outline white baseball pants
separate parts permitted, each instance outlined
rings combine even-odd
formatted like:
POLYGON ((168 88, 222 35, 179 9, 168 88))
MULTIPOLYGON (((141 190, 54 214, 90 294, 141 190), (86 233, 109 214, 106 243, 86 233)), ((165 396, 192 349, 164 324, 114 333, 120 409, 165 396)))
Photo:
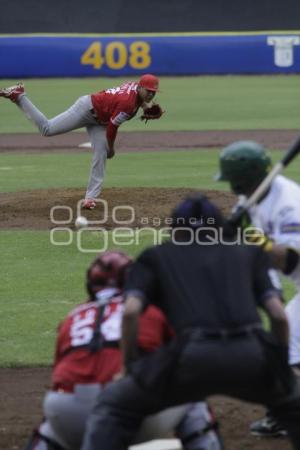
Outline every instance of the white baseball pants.
POLYGON ((289 322, 290 333, 289 352, 289 362, 291 365, 300 364, 300 292, 299 292, 290 300, 285 309, 289 322))
MULTIPOLYGON (((39 431, 42 435, 51 439, 58 443, 67 450, 79 450, 81 446, 86 422, 87 418, 93 407, 101 390, 100 385, 94 384, 76 385, 74 393, 65 393, 50 391, 46 394, 43 407, 46 420, 40 427, 39 431)), ((217 433, 213 430, 206 430, 211 421, 211 416, 208 410, 206 403, 200 402, 189 405, 184 405, 167 409, 157 414, 150 416, 144 421, 135 441, 136 444, 155 439, 169 438, 171 433, 176 430, 177 437, 183 440, 187 439, 192 441, 185 444, 185 449, 190 450, 197 448, 203 448, 203 450, 221 450, 221 445, 217 433)), ((36 450, 42 450, 38 446, 36 450)))
POLYGON ((99 125, 90 110, 93 108, 90 95, 80 97, 69 109, 49 120, 25 95, 20 96, 17 104, 24 113, 37 127, 43 136, 53 136, 65 133, 80 128, 85 127, 89 136, 94 152, 86 194, 84 198, 96 198, 100 194, 104 177, 107 153, 106 127, 99 125))

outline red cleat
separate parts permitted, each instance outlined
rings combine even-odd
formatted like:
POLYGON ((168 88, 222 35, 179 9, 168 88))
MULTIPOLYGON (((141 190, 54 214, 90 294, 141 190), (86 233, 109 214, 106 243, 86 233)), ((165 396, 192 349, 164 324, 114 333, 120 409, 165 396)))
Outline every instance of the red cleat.
POLYGON ((96 207, 96 203, 94 199, 85 199, 83 203, 83 206, 81 206, 85 209, 91 210, 95 208, 96 207))
POLYGON ((0 92, 0 97, 4 97, 9 99, 13 102, 16 103, 20 95, 24 95, 25 93, 25 89, 23 83, 19 83, 19 84, 6 88, 1 89, 0 92))

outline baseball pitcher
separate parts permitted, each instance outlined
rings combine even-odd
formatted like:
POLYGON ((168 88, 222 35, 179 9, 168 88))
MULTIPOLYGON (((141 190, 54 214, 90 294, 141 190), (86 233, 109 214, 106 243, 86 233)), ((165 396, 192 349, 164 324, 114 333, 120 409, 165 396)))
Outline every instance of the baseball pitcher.
MULTIPOLYGON (((68 314, 59 327, 58 332, 54 365, 52 376, 52 390, 46 394, 43 406, 45 420, 33 434, 25 450, 75 450, 80 448, 87 417, 103 387, 122 373, 122 360, 119 345, 121 334, 121 324, 123 309, 122 289, 125 276, 131 261, 123 252, 110 251, 99 256, 91 265, 87 273, 87 288, 89 295, 88 301, 78 306, 68 314)), ((158 438, 168 437, 173 431, 183 443, 186 450, 221 450, 221 444, 216 429, 216 424, 206 403, 200 402, 169 409, 146 419, 136 439, 136 443, 158 438)), ((147 354, 172 339, 174 334, 161 311, 155 307, 149 307, 140 319, 139 341, 140 353, 147 354)))
POLYGON ((129 81, 120 86, 80 97, 69 109, 49 120, 45 116, 29 99, 22 83, 0 90, 0 97, 8 98, 17 105, 23 112, 37 127, 43 136, 54 136, 85 127, 89 136, 94 152, 88 184, 83 207, 87 209, 93 209, 96 205, 95 199, 100 194, 104 177, 106 159, 115 156, 115 141, 118 129, 121 124, 135 116, 141 107, 143 112, 140 118, 146 122, 149 120, 158 119, 162 116, 163 112, 160 106, 151 102, 159 88, 159 80, 156 76, 149 74, 144 74, 138 82, 129 81))

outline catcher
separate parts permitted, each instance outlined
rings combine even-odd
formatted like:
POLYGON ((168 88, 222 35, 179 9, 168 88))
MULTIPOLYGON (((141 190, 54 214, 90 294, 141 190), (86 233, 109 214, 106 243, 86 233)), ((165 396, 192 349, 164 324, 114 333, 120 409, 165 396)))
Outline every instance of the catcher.
MULTIPOLYGON (((125 253, 110 251, 98 256, 87 271, 87 282, 88 300, 70 312, 60 325, 58 332, 54 365, 52 376, 52 390, 46 394, 43 407, 45 419, 33 434, 25 450, 78 450, 81 445, 87 417, 104 385, 122 375, 122 361, 119 343, 121 332, 121 323, 124 305, 122 291, 126 273, 131 263, 130 259, 125 253)), ((166 410, 156 415, 146 419, 137 437, 137 442, 166 437, 173 431, 184 444, 185 450, 221 450, 222 446, 216 430, 216 424, 206 403, 200 402, 166 410)), ((140 319, 139 342, 140 352, 146 355, 161 345, 173 339, 174 334, 161 311, 151 305, 140 319)))
POLYGON ((49 120, 45 116, 29 99, 26 95, 24 85, 20 84, 0 90, 0 97, 8 98, 18 106, 22 111, 37 127, 43 136, 54 136, 85 127, 89 136, 94 152, 88 184, 83 205, 84 209, 94 209, 96 205, 95 199, 100 195, 104 177, 106 159, 115 156, 115 149, 114 145, 118 129, 121 124, 135 116, 141 107, 143 111, 141 119, 146 121, 160 118, 164 112, 158 104, 153 104, 152 100, 159 90, 159 79, 151 74, 144 74, 138 82, 129 81, 120 86, 100 91, 90 95, 81 96, 68 110, 49 120))

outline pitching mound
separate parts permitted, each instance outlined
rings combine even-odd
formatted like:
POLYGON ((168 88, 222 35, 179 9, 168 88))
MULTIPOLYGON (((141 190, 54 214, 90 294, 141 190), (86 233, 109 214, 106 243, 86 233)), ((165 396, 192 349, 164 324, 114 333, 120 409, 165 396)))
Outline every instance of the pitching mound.
MULTIPOLYGON (((166 220, 170 215, 172 208, 181 200, 188 195, 200 192, 192 189, 174 188, 110 188, 104 190, 99 203, 93 211, 80 210, 80 201, 83 193, 82 189, 58 189, 40 190, 0 194, 0 229, 24 229, 45 230, 59 226, 59 221, 67 221, 69 226, 73 228, 75 219, 79 213, 94 221, 101 221, 101 227, 110 229, 121 226, 134 227, 143 227, 147 226, 156 227, 167 226, 166 220)), ((223 193, 219 191, 200 191, 214 201, 226 214, 234 202, 234 196, 229 193, 223 193)))

